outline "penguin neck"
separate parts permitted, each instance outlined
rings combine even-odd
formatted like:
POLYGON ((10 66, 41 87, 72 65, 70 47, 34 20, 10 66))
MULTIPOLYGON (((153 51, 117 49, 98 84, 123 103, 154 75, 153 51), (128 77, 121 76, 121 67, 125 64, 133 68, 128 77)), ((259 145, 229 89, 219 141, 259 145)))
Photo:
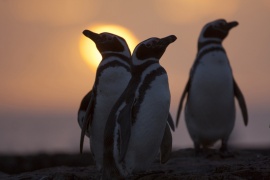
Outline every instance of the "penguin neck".
POLYGON ((155 66, 160 66, 158 62, 153 60, 148 60, 150 61, 147 61, 139 65, 132 65, 131 67, 131 71, 132 77, 130 81, 130 83, 133 84, 129 86, 135 87, 133 86, 137 87, 134 89, 137 89, 138 83, 139 85, 142 80, 143 78, 144 80, 145 73, 149 73, 153 67, 155 70, 155 66))
POLYGON ((199 42, 199 44, 202 43, 204 44, 198 45, 198 50, 196 60, 196 62, 200 62, 198 61, 207 54, 210 53, 218 51, 223 52, 225 55, 226 53, 226 52, 222 45, 222 40, 218 39, 211 39, 207 40, 199 42))
POLYGON ((119 57, 119 58, 124 60, 128 62, 130 61, 130 57, 131 55, 129 53, 121 52, 105 51, 107 52, 102 52, 101 54, 103 59, 106 59, 110 57, 119 57))
POLYGON ((159 63, 159 59, 157 59, 153 57, 152 57, 145 59, 138 59, 137 57, 133 56, 131 57, 131 61, 134 67, 135 66, 139 66, 137 67, 142 66, 146 66, 143 64, 154 63, 159 63))
POLYGON ((166 74, 166 70, 157 62, 149 62, 149 64, 145 65, 143 68, 144 70, 140 72, 139 76, 135 81, 137 84, 136 83, 136 88, 133 88, 134 92, 134 96, 136 100, 136 106, 137 107, 133 108, 133 119, 132 124, 136 123, 137 117, 137 115, 139 112, 140 105, 143 103, 147 89, 151 89, 152 83, 155 79, 162 75, 166 74))
POLYGON ((136 65, 132 66, 132 80, 130 82, 135 85, 136 88, 132 88, 135 89, 135 97, 138 97, 139 92, 137 91, 140 89, 138 89, 143 83, 146 76, 150 74, 157 69, 161 67, 158 61, 154 60, 149 60, 143 63, 144 64, 136 65))
POLYGON ((222 40, 220 39, 208 39, 210 40, 200 41, 199 40, 198 47, 198 52, 202 49, 206 47, 207 46, 214 46, 212 45, 218 46, 222 46, 222 40))

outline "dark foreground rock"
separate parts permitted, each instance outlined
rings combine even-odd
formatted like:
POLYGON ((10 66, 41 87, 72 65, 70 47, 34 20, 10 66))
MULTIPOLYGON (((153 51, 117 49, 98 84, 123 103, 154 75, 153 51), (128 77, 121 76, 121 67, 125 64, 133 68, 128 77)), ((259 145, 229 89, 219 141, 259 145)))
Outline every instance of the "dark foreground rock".
MULTIPOLYGON (((193 149, 182 149, 172 153, 171 159, 164 165, 160 165, 158 161, 153 164, 149 170, 143 173, 137 174, 129 178, 130 179, 200 179, 270 179, 270 149, 258 150, 236 150, 232 151, 232 157, 222 157, 219 153, 214 150, 208 150, 202 155, 198 157, 194 157, 194 153, 193 149)), ((25 180, 29 179, 46 180, 60 180, 95 179, 99 177, 99 174, 95 168, 92 159, 90 158, 90 154, 80 155, 69 155, 65 154, 51 155, 46 155, 27 156, 0 156, 0 179, 4 179, 25 180)))

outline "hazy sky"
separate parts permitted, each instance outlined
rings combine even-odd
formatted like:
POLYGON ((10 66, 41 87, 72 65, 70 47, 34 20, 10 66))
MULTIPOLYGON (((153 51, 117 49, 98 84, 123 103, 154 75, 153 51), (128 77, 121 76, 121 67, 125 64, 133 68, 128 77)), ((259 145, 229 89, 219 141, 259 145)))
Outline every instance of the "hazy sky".
MULTIPOLYGON (((177 41, 170 45, 161 59, 161 63, 167 71, 169 78, 171 93, 171 113, 174 119, 182 91, 188 78, 189 71, 196 54, 198 36, 203 26, 210 21, 221 18, 231 21, 235 20, 239 22, 239 26, 233 29, 223 43, 229 57, 235 78, 245 96, 249 112, 249 124, 245 128, 238 106, 236 124, 229 143, 233 145, 250 146, 270 146, 270 95, 270 69, 270 1, 266 0, 173 0, 140 0, 134 1, 116 0, 112 1, 101 0, 97 1, 91 0, 56 0, 39 1, 31 0, 0 0, 0 84, 0 153, 8 153, 53 152, 58 151, 77 152, 79 148, 80 129, 77 123, 77 112, 81 99, 92 87, 95 76, 95 70, 81 56, 79 43, 83 30, 97 24, 103 25, 110 24, 121 26, 131 31, 140 42, 152 36, 161 37, 173 34, 178 37, 177 41)), ((173 134, 173 145, 178 148, 192 147, 192 142, 187 132, 183 116, 182 115, 179 127, 173 134)))

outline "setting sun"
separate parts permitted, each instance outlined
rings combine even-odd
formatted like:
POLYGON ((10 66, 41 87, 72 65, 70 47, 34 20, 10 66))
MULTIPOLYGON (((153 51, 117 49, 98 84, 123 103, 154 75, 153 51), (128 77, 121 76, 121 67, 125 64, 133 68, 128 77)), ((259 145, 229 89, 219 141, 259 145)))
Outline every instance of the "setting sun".
MULTIPOLYGON (((96 69, 101 60, 101 56, 95 45, 95 43, 88 38, 86 37, 82 34, 80 38, 79 46, 81 55, 88 65, 92 68, 96 69)), ((127 42, 132 54, 133 49, 134 49, 138 42, 137 38, 134 36, 132 32, 125 28, 121 26, 115 25, 94 25, 87 28, 85 29, 88 29, 94 32, 98 33, 107 32, 115 34, 120 36, 124 38, 127 42)))

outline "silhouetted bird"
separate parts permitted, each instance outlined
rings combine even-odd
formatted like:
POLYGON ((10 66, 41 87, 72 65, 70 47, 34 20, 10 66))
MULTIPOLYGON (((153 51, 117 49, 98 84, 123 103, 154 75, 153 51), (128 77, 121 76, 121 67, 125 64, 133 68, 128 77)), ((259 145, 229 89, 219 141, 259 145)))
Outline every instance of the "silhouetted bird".
POLYGON ((170 102, 170 94, 167 74, 164 68, 159 64, 159 60, 165 51, 168 45, 176 40, 176 36, 172 35, 164 38, 151 38, 144 41, 137 45, 132 55, 132 78, 127 87, 112 109, 107 122, 105 131, 104 150, 104 163, 103 179, 116 179, 130 175, 133 171, 145 170, 153 161, 161 148, 162 162, 166 162, 168 157, 166 154, 170 153, 171 149, 171 133, 168 124, 170 102))
POLYGON ((235 105, 234 96, 237 98, 243 115, 245 126, 248 122, 248 117, 246 105, 244 98, 233 76, 231 67, 227 56, 225 50, 222 45, 222 41, 226 38, 230 30, 239 24, 235 21, 231 22, 226 22, 223 18, 209 23, 204 26, 199 37, 198 46, 198 53, 190 72, 190 76, 181 98, 176 119, 176 127, 178 124, 185 95, 187 98, 185 109, 185 119, 188 131, 194 143, 196 153, 198 153, 201 145, 205 147, 212 145, 218 140, 222 140, 221 151, 223 152, 227 152, 227 143, 234 126, 235 120, 235 105))
POLYGON ((86 133, 90 138, 90 144, 91 152, 96 163, 97 169, 101 170, 103 166, 103 149, 104 131, 106 122, 111 109, 126 87, 131 77, 130 66, 130 60, 131 54, 128 46, 126 42, 123 38, 113 34, 109 33, 103 33, 99 34, 92 32, 88 30, 84 30, 83 34, 95 42, 97 48, 102 56, 102 60, 97 68, 96 77, 92 90, 88 93, 82 101, 81 106, 78 113, 78 120, 79 124, 82 129, 80 145, 80 152, 82 152, 84 137, 86 133), (88 101, 88 105, 84 105, 86 101, 88 101))

